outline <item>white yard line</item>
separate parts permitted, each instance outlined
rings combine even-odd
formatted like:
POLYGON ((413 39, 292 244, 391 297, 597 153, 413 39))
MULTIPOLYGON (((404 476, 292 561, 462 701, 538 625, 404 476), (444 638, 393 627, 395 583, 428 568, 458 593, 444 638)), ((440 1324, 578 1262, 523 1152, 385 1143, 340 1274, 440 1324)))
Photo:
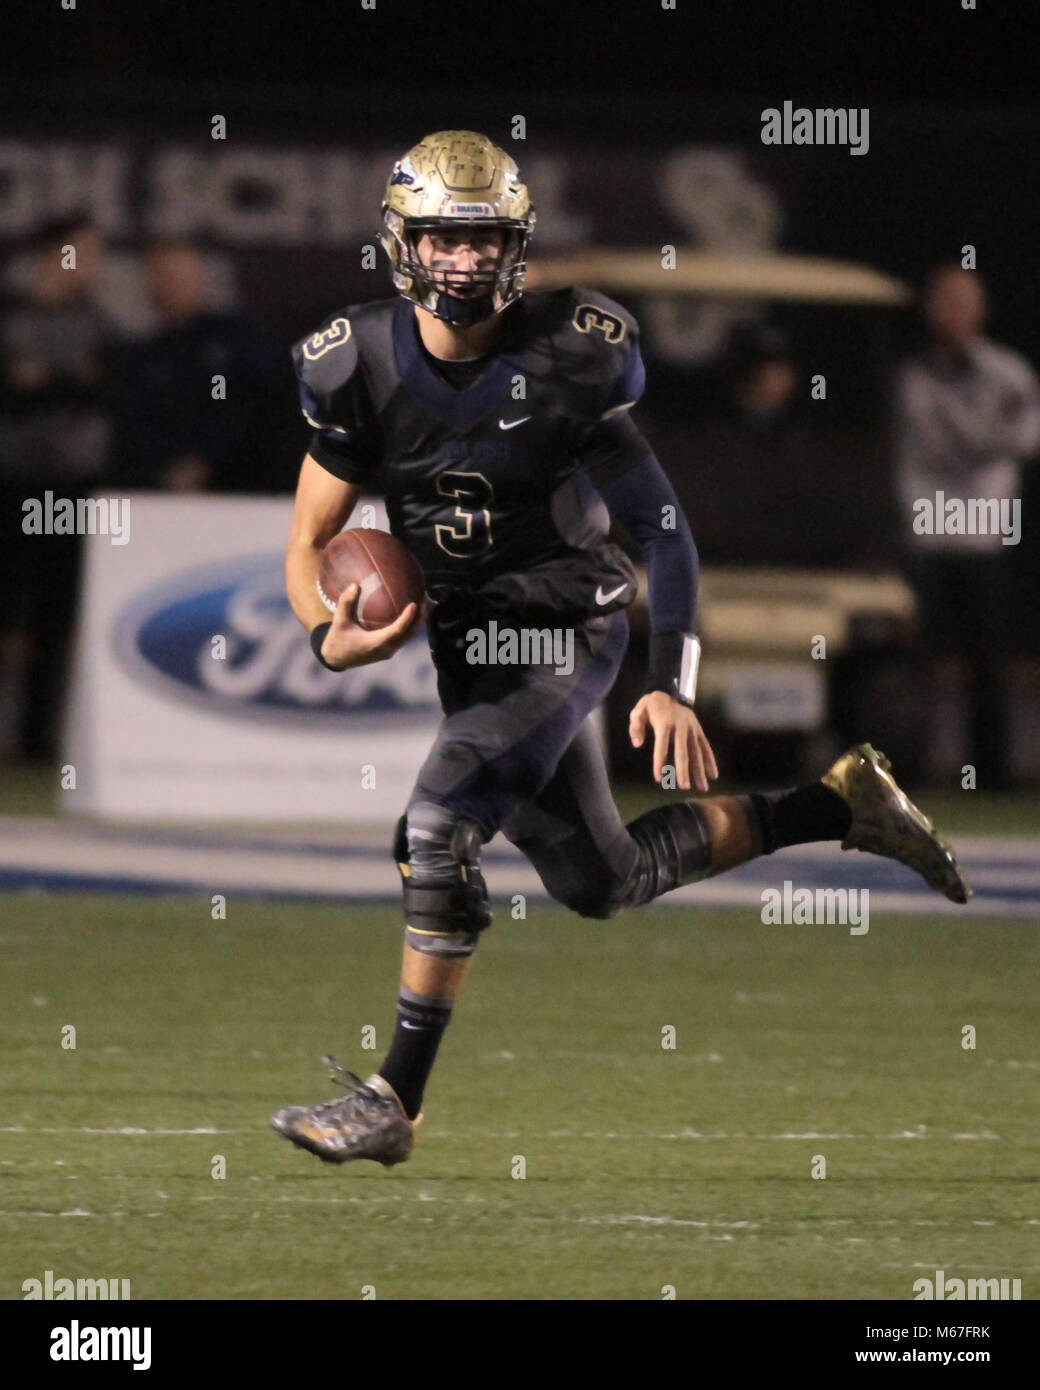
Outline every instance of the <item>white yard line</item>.
MULTIPOLYGON (((458 1137, 471 1135, 494 1140, 524 1141, 528 1144, 554 1140, 641 1142, 686 1140, 715 1142, 748 1141, 779 1141, 854 1140, 868 1142, 907 1140, 1003 1141, 1001 1136, 990 1131, 971 1133, 926 1132, 924 1126, 889 1134, 865 1134, 811 1131, 774 1133, 722 1132, 706 1133, 691 1129, 653 1134, 592 1131, 501 1132, 471 1126, 448 1129, 423 1129, 423 1140, 453 1140, 458 1137)), ((127 1127, 119 1128, 0 1126, 0 1133, 34 1135, 72 1134, 117 1137, 173 1137, 266 1134, 266 1127, 259 1124, 251 1128, 221 1129, 206 1127, 186 1129, 127 1127)))

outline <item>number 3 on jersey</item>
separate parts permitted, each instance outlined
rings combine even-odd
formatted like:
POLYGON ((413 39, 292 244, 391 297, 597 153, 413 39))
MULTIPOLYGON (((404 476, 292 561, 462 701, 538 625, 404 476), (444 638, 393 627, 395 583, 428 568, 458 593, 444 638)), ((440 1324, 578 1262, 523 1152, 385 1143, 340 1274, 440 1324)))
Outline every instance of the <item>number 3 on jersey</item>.
POLYGON ((459 500, 453 511, 456 521, 451 524, 436 524, 435 529, 436 541, 439 547, 449 555, 459 558, 473 558, 492 545, 490 512, 487 507, 493 500, 493 489, 487 479, 481 473, 446 470, 438 475, 435 481, 438 495, 459 500))

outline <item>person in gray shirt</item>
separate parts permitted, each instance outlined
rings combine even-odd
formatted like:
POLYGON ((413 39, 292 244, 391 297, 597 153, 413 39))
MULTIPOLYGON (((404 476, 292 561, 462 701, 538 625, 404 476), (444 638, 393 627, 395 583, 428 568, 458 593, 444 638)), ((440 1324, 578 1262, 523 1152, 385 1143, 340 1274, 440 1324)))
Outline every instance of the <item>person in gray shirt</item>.
POLYGON ((901 365, 895 387, 895 434, 897 498, 908 571, 919 597, 922 646, 931 655, 956 651, 967 659, 969 678, 969 754, 979 787, 993 789, 1009 782, 1008 725, 1005 672, 1013 597, 1009 555, 1021 536, 1021 465, 1040 445, 1040 382, 1023 356, 984 337, 988 305, 983 283, 977 272, 943 264, 932 271, 924 287, 922 309, 929 340, 925 351, 901 365))

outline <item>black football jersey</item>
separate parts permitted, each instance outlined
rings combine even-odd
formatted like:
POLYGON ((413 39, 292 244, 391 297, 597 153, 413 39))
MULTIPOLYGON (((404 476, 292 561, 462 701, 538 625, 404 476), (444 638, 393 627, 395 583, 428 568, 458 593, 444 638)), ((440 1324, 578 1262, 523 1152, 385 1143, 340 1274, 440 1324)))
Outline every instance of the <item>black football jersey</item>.
POLYGON ((477 380, 460 390, 444 380, 420 342, 413 304, 400 298, 344 308, 292 349, 304 415, 317 431, 310 452, 326 469, 347 481, 369 485, 385 494, 391 529, 419 559, 431 590, 437 585, 479 587, 489 580, 565 554, 602 546, 610 525, 606 509, 589 485, 630 464, 597 447, 597 427, 638 400, 645 384, 636 322, 626 310, 597 291, 573 289, 528 293, 502 314, 503 333, 477 380))

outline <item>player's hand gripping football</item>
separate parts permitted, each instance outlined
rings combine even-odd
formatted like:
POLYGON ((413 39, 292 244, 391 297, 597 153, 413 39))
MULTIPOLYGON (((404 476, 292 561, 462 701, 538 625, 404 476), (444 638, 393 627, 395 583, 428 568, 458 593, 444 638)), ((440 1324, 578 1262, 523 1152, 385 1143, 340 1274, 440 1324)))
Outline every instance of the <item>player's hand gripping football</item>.
POLYGON ((388 659, 412 636, 424 617, 427 605, 409 604, 391 624, 370 632, 359 625, 355 617, 355 606, 360 590, 357 583, 347 586, 341 594, 329 629, 322 644, 322 656, 329 665, 340 671, 388 659))
POLYGON ((714 754, 693 710, 663 691, 654 691, 642 697, 631 711, 629 732, 633 747, 642 747, 648 725, 654 732, 653 774, 655 781, 661 782, 668 760, 669 748, 674 746, 674 765, 678 788, 690 791, 691 785, 705 794, 709 789, 709 780, 717 779, 719 774, 714 754))

